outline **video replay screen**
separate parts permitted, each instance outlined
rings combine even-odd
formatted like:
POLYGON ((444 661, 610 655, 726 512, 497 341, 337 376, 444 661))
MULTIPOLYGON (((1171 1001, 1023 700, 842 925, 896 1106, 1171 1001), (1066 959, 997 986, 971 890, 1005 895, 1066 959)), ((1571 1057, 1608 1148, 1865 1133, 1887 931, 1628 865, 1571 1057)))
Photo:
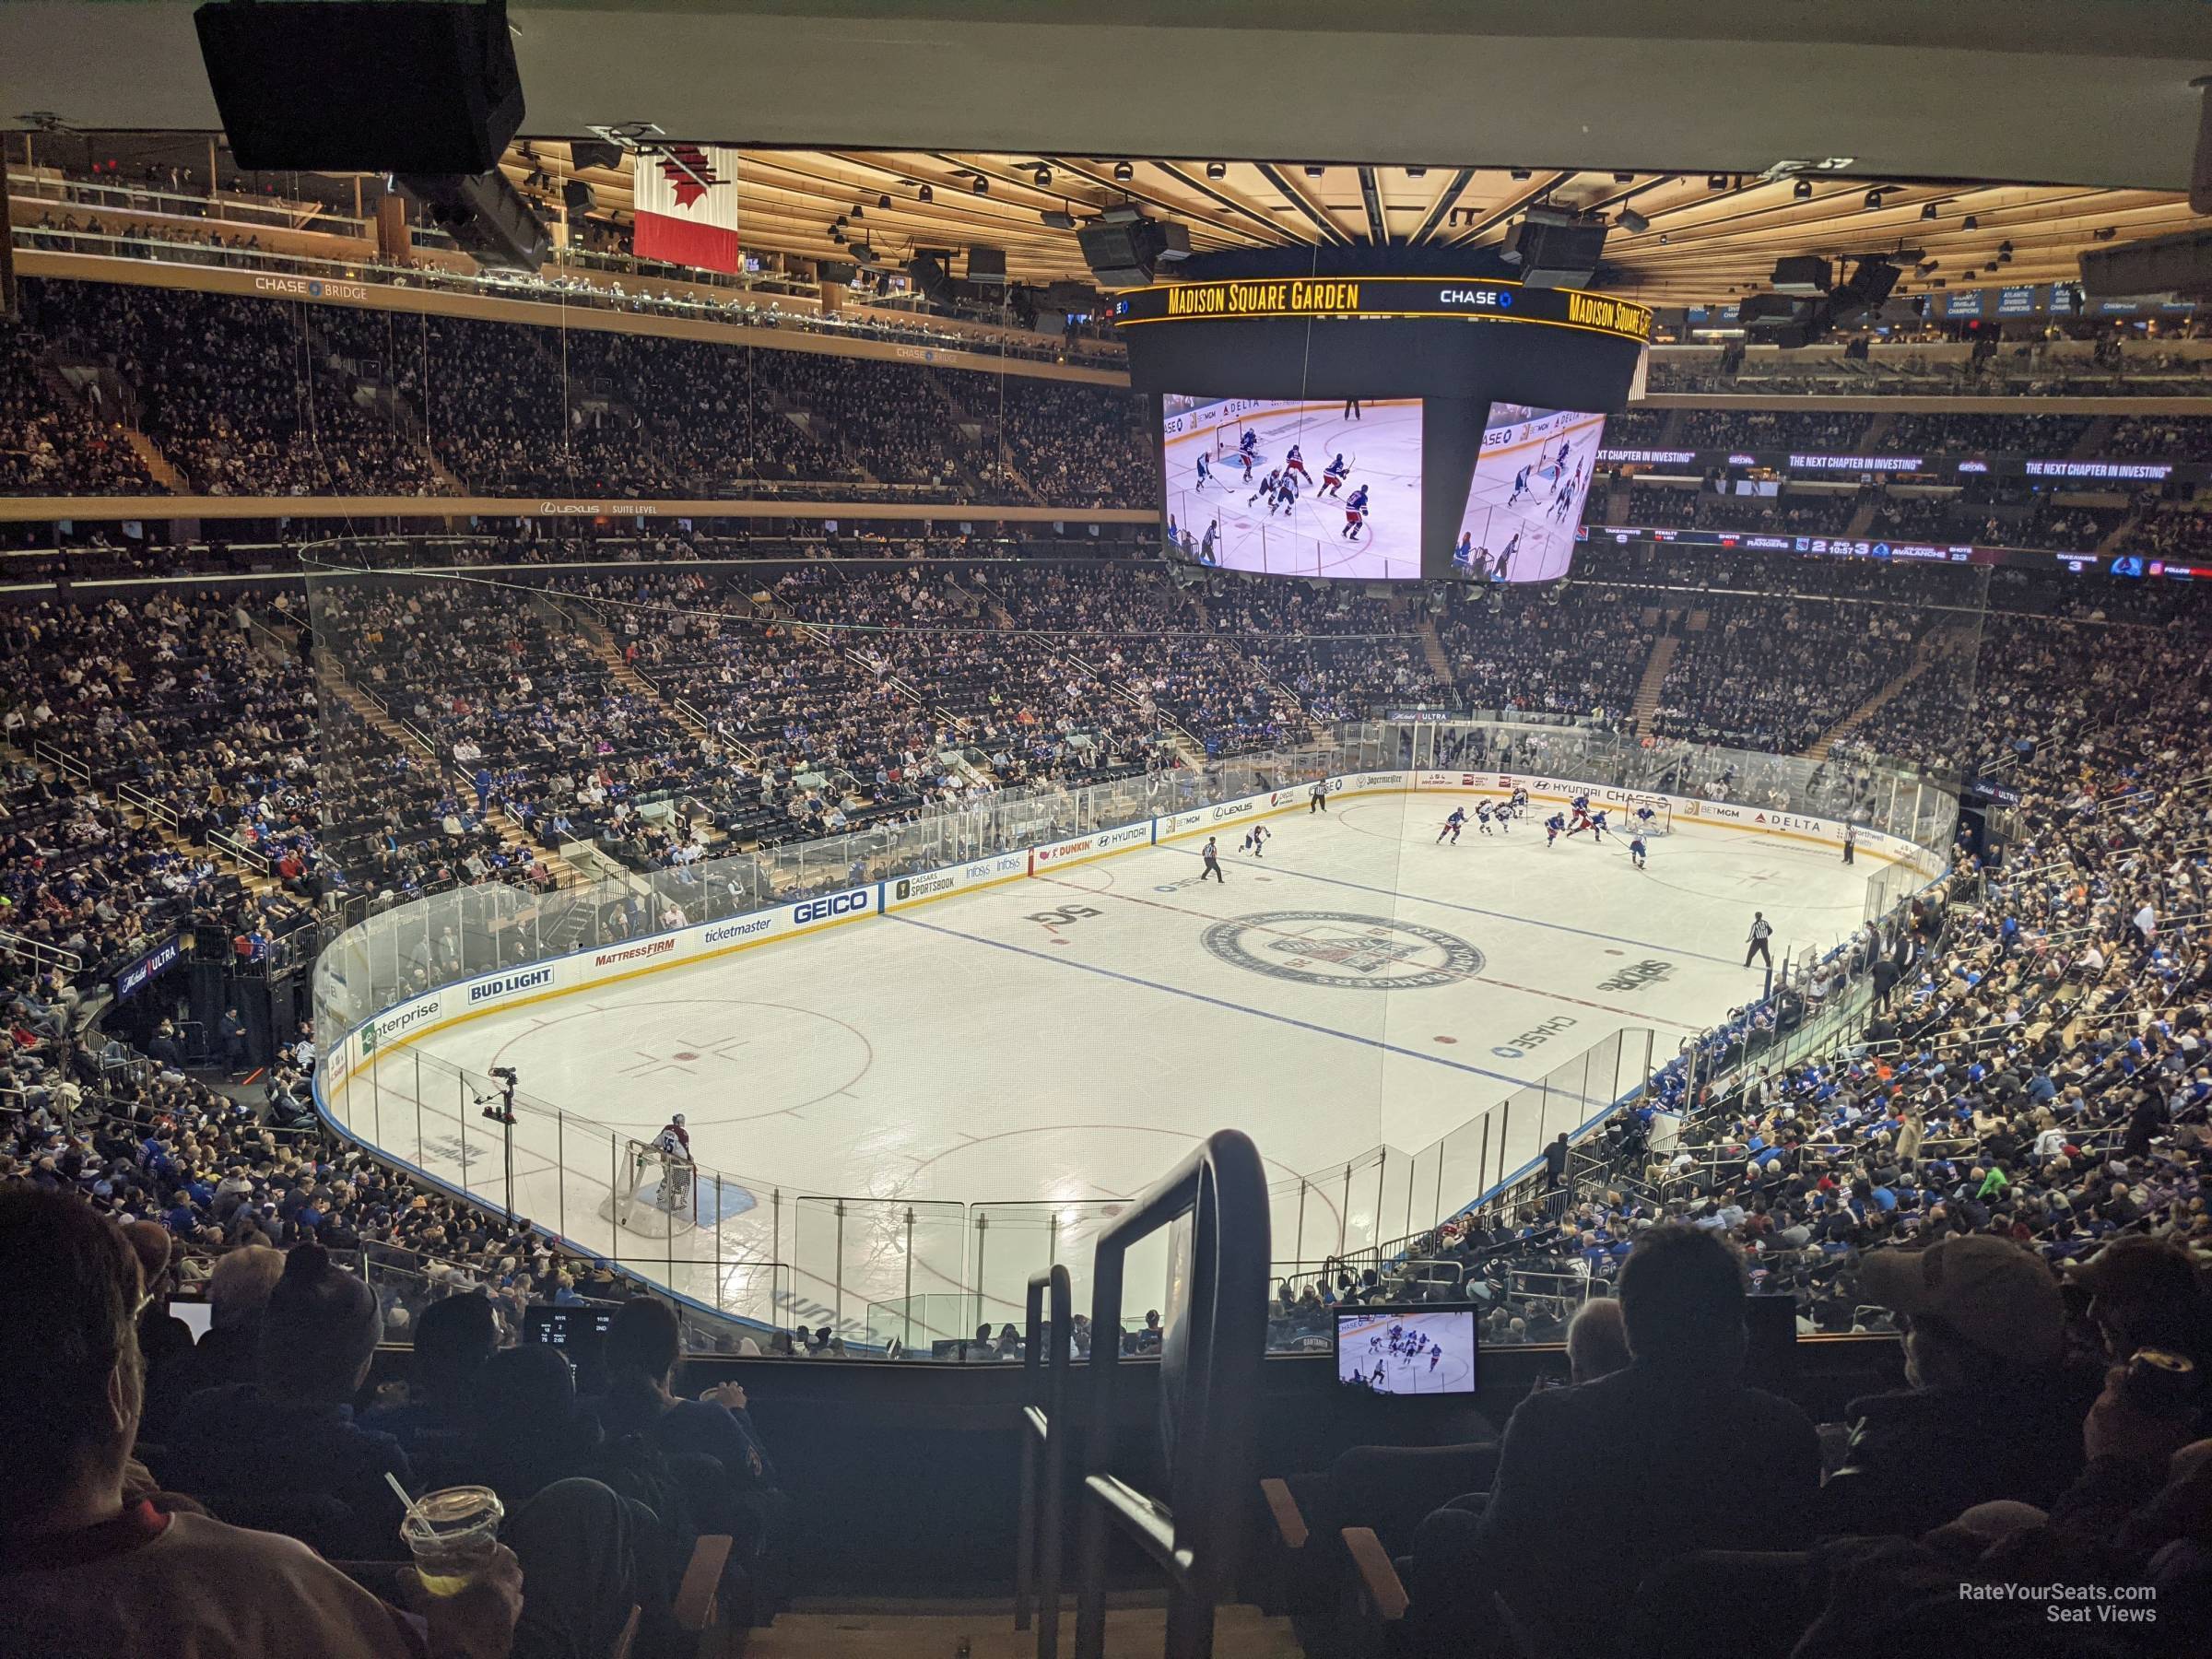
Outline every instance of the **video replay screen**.
POLYGON ((1520 582, 1552 581, 1568 573, 1606 421, 1604 415, 1498 403, 1488 408, 1480 451, 1452 557, 1453 573, 1479 581, 1520 582))
POLYGON ((1380 1394, 1474 1394, 1477 1391, 1477 1314, 1473 1309, 1369 1308, 1337 1311, 1335 1344, 1339 1382, 1380 1394))
POLYGON ((1420 399, 1300 401, 1210 399, 1168 394, 1162 399, 1166 509, 1173 541, 1185 556, 1205 566, 1272 575, 1413 582, 1421 576, 1423 408, 1420 399))

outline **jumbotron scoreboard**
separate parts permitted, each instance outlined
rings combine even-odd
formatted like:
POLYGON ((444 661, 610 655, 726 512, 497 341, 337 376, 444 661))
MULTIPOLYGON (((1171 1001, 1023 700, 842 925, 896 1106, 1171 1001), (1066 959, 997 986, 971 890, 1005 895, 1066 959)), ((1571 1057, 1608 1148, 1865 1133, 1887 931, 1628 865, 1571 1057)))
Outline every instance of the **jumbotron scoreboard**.
POLYGON ((1515 583, 1558 580, 1570 568, 1607 413, 1625 407, 1639 379, 1653 321, 1650 307, 1615 295, 1524 282, 1488 271, 1384 268, 1406 257, 1440 258, 1440 251, 1303 250, 1245 252, 1188 263, 1186 277, 1119 292, 1111 317, 1128 349, 1133 387, 1159 395, 1164 527, 1173 550, 1214 567, 1278 575, 1375 581, 1442 578, 1515 583))

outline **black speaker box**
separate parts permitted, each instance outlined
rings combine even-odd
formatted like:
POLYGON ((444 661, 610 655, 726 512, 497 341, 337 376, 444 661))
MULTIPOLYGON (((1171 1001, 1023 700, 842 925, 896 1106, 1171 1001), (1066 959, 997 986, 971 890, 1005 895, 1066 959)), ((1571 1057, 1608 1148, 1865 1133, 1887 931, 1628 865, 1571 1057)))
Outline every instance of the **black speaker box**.
POLYGON ((523 120, 524 98, 503 0, 477 4, 423 4, 418 0, 337 1, 264 0, 257 4, 210 3, 195 10, 194 20, 212 89, 237 163, 245 170, 353 171, 467 175, 492 170, 523 120))
POLYGON ((1006 252, 1002 249, 978 246, 969 248, 967 263, 967 278, 971 283, 1002 285, 1007 281, 1006 252))

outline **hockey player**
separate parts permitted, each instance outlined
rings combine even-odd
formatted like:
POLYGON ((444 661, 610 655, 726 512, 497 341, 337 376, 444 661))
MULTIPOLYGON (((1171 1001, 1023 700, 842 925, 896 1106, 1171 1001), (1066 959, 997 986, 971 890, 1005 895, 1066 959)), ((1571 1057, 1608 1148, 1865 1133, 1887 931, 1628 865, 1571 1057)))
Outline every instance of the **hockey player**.
POLYGON ((1646 844, 1641 834, 1637 834, 1630 841, 1629 849, 1634 869, 1642 870, 1646 868, 1646 844))
POLYGON ((1512 806, 1517 813, 1527 809, 1530 798, 1526 787, 1516 786, 1512 789, 1510 800, 1512 806))
POLYGON ((1529 484, 1533 469, 1532 465, 1524 465, 1516 472, 1512 489, 1506 505, 1511 508, 1525 496, 1530 495, 1529 484))
POLYGON ((1486 837, 1492 834, 1492 822, 1494 812, 1493 805, 1486 800, 1478 804, 1477 810, 1477 821, 1478 832, 1486 837))
POLYGON ((1594 841, 1601 844, 1607 827, 1607 811, 1600 807, 1591 815, 1590 824, 1594 836, 1594 841))
POLYGON ((1294 444, 1289 448, 1285 463, 1285 473, 1295 473, 1302 483, 1310 486, 1312 481, 1303 461, 1300 446, 1294 444))
POLYGON ((1225 877, 1220 868, 1216 837, 1209 835, 1202 850, 1203 867, 1200 879, 1202 883, 1208 876, 1226 886, 1225 877))
POLYGON ((1209 457, 1202 453, 1196 457, 1194 489, 1203 489, 1212 479, 1212 469, 1209 457))
POLYGON ((1347 522, 1344 529, 1339 537, 1358 541, 1365 521, 1369 494, 1367 487, 1362 485, 1343 500, 1347 522))
POLYGON ((1439 845, 1448 837, 1455 846, 1467 817, 1464 808, 1455 806, 1443 824, 1437 840, 1439 845))
POLYGON ((1272 517, 1278 508, 1287 514, 1294 511, 1298 499, 1298 486, 1287 466, 1281 474, 1274 495, 1270 502, 1270 513, 1272 517))
POLYGON ((1342 453, 1338 453, 1324 468, 1322 483, 1318 494, 1338 494, 1348 475, 1348 466, 1342 453))
POLYGON ((1566 829, 1566 820, 1563 815, 1556 813, 1545 821, 1545 827, 1547 833, 1547 849, 1550 848, 1559 837, 1566 829))
POLYGON ((1263 497, 1272 498, 1277 487, 1281 476, 1280 469, 1272 469, 1249 498, 1246 505, 1251 506, 1263 497))
POLYGON ((1495 567, 1496 580, 1502 581, 1509 580, 1512 563, 1520 547, 1521 535, 1516 530, 1498 555, 1495 567))
POLYGON ((1272 833, 1264 823, 1254 823, 1245 834, 1240 850, 1256 858, 1264 855, 1264 842, 1272 833))
POLYGON ((653 1140, 653 1150, 661 1156, 662 1174, 654 1200, 658 1207, 672 1213, 688 1211, 691 1208, 693 1162, 684 1114, 677 1113, 653 1140))
POLYGON ((1242 466, 1242 479, 1246 484, 1252 482, 1257 455, 1253 434, 1247 432, 1244 444, 1241 447, 1238 455, 1242 466))
POLYGON ((1650 806, 1646 805, 1636 807, 1634 814, 1635 822, 1633 827, 1639 835, 1653 828, 1657 821, 1656 812, 1650 806))
POLYGON ((1245 457, 1248 465, 1257 457, 1257 449, 1258 440, 1256 430, 1250 429, 1243 429, 1241 435, 1239 448, 1240 453, 1245 457))
POLYGON ((1578 794, 1571 799, 1569 806, 1572 822, 1567 832, 1570 836, 1590 826, 1589 800, 1586 794, 1578 794))

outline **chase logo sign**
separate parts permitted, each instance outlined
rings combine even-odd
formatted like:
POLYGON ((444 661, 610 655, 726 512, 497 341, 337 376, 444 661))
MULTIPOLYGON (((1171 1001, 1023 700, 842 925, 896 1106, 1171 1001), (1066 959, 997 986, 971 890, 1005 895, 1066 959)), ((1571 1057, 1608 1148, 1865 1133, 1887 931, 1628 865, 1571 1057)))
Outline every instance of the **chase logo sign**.
POLYGON ((792 912, 794 924, 806 924, 865 911, 868 904, 868 893, 865 888, 801 902, 794 906, 792 912))
POLYGON ((550 968, 541 968, 510 974, 472 985, 469 991, 469 1002, 472 1006, 525 991, 547 987, 552 983, 554 973, 550 968))

